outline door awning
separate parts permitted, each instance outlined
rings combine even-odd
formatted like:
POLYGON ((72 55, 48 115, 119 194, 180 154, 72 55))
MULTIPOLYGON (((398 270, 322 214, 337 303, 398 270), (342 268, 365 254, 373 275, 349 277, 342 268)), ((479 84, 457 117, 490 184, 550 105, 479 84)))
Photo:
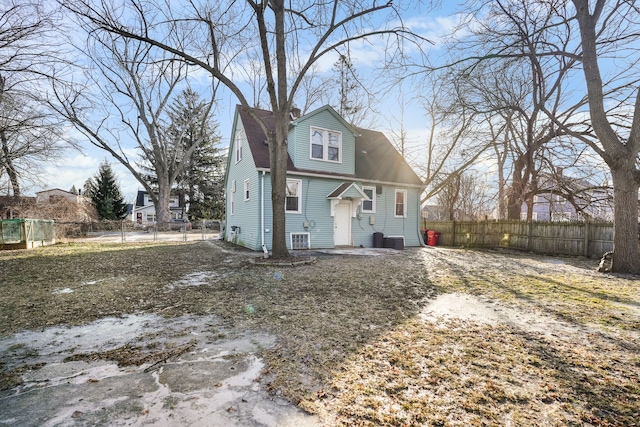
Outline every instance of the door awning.
POLYGON ((327 196, 327 199, 338 200, 358 200, 362 199, 366 200, 370 200, 368 196, 360 189, 356 183, 352 182, 345 182, 340 185, 327 196))
POLYGON ((331 202, 330 216, 335 216, 335 206, 342 200, 356 202, 351 204, 351 211, 352 217, 356 217, 357 208, 360 204, 362 200, 370 200, 368 196, 362 191, 355 182, 344 182, 331 192, 327 197, 331 202))

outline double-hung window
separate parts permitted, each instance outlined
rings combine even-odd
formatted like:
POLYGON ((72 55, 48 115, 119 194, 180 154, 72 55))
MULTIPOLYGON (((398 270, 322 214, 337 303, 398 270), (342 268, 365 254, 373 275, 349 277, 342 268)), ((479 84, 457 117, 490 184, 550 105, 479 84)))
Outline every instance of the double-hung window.
POLYGON ((341 132, 312 127, 311 130, 311 157, 312 159, 336 162, 341 162, 342 158, 342 136, 341 132))
POLYGON ((370 200, 362 200, 362 213, 375 213, 376 209, 376 188, 372 187, 362 186, 363 191, 370 200))
POLYGON ((407 190, 395 190, 395 217, 407 218, 407 190))
POLYGON ((301 200, 302 180, 294 180, 288 179, 286 185, 286 194, 285 211, 288 213, 301 213, 301 200))
POLYGON ((247 178, 244 182, 244 200, 247 201, 250 199, 250 180, 248 179, 247 178))
POLYGON ((230 215, 234 215, 235 210, 234 195, 235 197, 236 187, 236 181, 232 180, 230 189, 229 194, 229 213, 230 215))
POLYGON ((236 163, 240 162, 242 159, 243 139, 242 132, 238 132, 236 135, 235 140, 235 154, 236 160, 235 158, 236 163))

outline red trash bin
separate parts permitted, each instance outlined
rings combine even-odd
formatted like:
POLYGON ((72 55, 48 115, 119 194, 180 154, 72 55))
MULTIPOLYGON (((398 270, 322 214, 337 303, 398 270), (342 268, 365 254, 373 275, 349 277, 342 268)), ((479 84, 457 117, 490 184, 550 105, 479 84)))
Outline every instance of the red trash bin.
POLYGON ((434 231, 431 230, 427 231, 427 245, 430 246, 437 246, 439 237, 441 233, 434 231))

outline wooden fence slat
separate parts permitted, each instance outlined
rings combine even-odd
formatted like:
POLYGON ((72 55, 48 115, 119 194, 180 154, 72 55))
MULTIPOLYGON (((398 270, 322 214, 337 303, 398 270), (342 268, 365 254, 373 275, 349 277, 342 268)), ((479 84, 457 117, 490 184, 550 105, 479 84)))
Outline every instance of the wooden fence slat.
POLYGON ((613 223, 600 223, 534 222, 502 220, 498 221, 433 221, 423 222, 423 228, 440 232, 439 244, 445 246, 484 247, 506 247, 542 253, 565 255, 600 257, 605 252, 613 250, 613 223))

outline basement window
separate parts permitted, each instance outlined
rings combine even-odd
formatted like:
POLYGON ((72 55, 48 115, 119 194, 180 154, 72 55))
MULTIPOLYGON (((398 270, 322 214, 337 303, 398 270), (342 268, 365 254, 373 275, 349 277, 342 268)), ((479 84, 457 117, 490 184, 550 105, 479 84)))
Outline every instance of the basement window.
POLYGON ((303 250, 310 249, 310 237, 309 233, 291 233, 290 238, 291 236, 291 250, 303 250))

